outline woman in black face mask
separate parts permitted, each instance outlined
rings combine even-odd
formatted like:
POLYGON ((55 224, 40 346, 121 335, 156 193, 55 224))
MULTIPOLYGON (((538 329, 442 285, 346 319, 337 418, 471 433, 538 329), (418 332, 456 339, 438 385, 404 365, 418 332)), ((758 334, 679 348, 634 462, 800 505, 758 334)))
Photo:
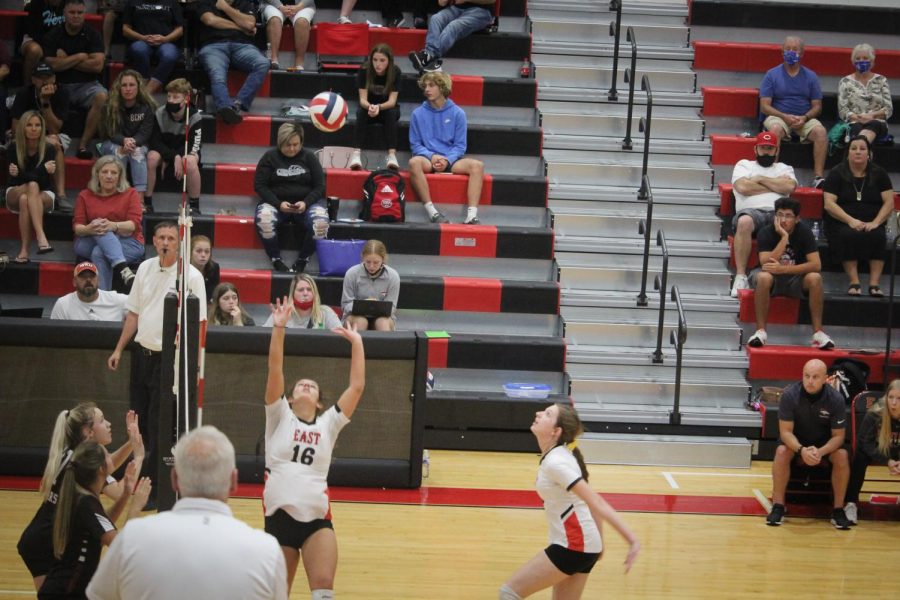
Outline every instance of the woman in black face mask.
POLYGON ((186 123, 188 109, 187 104, 192 92, 192 87, 186 79, 180 78, 172 81, 166 86, 167 103, 156 111, 157 132, 150 144, 151 149, 147 159, 148 173, 147 190, 144 200, 148 212, 153 212, 152 197, 157 180, 158 168, 162 166, 162 177, 173 177, 180 182, 187 176, 187 191, 191 211, 200 214, 199 200, 201 185, 200 173, 201 129, 201 112, 193 105, 189 106, 190 118, 186 123), (187 150, 185 146, 185 127, 189 128, 187 139, 187 150))

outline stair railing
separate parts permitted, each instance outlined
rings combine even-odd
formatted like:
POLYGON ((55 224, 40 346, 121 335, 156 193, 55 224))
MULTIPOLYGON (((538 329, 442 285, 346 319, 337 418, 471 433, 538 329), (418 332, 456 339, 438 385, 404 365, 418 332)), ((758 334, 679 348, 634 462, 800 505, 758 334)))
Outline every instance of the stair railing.
POLYGON ((652 118, 652 105, 653 107, 652 94, 649 77, 643 74, 641 82, 641 88, 646 94, 646 112, 645 117, 641 118, 639 122, 639 130, 644 133, 643 161, 642 162, 642 183, 637 197, 640 201, 648 199, 649 189, 644 185, 649 181, 647 177, 650 140, 650 134, 652 118))
POLYGON ((654 352, 652 362, 656 364, 661 364, 664 362, 662 350, 662 343, 665 315, 666 291, 668 272, 669 255, 665 235, 663 230, 659 230, 657 234, 657 243, 661 248, 663 257, 661 274, 656 276, 654 280, 654 289, 659 291, 660 295, 660 304, 658 314, 657 344, 654 352))
MULTIPOLYGON (((900 241, 900 235, 897 235, 893 240, 891 247, 890 272, 890 282, 888 300, 888 311, 885 352, 883 367, 883 381, 887 384, 891 381, 890 372, 900 370, 900 366, 891 366, 890 361, 892 338, 893 314, 893 309, 895 293, 895 278, 897 263, 896 263, 898 244, 900 241)), ((896 218, 893 212, 890 218, 896 218)))
POLYGON ((617 76, 619 52, 622 3, 621 0, 611 0, 609 4, 609 10, 616 12, 616 18, 615 22, 610 22, 610 26, 609 31, 611 36, 614 36, 613 62, 611 86, 608 92, 608 100, 614 102, 618 100, 617 83, 617 76))
POLYGON ((638 226, 638 232, 644 236, 644 241, 643 260, 640 292, 637 297, 637 306, 644 307, 648 306, 648 300, 646 292, 649 260, 650 244, 650 237, 652 228, 653 212, 653 199, 648 176, 645 174, 642 178, 641 189, 647 189, 647 209, 645 219, 640 220, 638 226))
POLYGON ((633 146, 631 136, 631 132, 634 101, 634 89, 636 74, 636 56, 637 52, 636 37, 634 33, 633 28, 629 26, 626 31, 626 39, 631 45, 631 61, 630 68, 625 70, 625 79, 629 86, 629 90, 625 138, 623 139, 622 146, 623 150, 632 150, 633 146))
POLYGON ((687 338, 687 325, 679 290, 677 286, 673 286, 671 292, 671 298, 675 302, 678 313, 678 326, 677 331, 671 331, 670 340, 676 349, 675 385, 673 409, 669 416, 669 423, 672 425, 681 425, 680 400, 682 365, 682 353, 684 344, 687 338))

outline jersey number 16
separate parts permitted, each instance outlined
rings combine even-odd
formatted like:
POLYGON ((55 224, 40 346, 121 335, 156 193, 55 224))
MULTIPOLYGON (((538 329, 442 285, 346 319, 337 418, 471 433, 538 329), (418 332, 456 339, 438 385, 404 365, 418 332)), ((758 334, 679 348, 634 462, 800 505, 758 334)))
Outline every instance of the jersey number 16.
POLYGON ((306 447, 301 454, 300 451, 300 445, 294 445, 293 451, 292 462, 298 462, 298 455, 299 457, 299 462, 305 465, 310 465, 313 461, 315 453, 315 449, 312 447, 306 447))

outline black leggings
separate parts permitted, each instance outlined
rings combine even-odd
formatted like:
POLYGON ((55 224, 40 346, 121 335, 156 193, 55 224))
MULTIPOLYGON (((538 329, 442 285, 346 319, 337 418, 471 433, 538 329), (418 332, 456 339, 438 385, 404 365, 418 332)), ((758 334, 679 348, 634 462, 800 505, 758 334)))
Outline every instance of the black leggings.
POLYGON ((379 112, 378 116, 373 118, 368 116, 368 111, 360 107, 356 111, 355 140, 355 148, 362 148, 368 126, 375 123, 381 123, 384 128, 384 136, 388 149, 397 149, 398 129, 400 114, 399 107, 395 107, 379 112))
POLYGON ((864 483, 868 465, 876 462, 869 456, 858 446, 851 464, 851 471, 846 493, 846 502, 858 503, 860 491, 864 483))

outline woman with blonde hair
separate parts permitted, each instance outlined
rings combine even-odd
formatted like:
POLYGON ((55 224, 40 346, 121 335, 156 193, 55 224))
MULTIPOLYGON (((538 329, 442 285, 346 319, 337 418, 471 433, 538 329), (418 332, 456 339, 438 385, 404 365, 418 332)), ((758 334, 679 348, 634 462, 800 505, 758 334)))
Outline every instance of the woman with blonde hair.
POLYGON ((147 162, 148 145, 153 133, 157 105, 151 95, 146 92, 141 74, 131 69, 126 69, 119 74, 111 87, 103 123, 106 140, 100 144, 101 154, 113 154, 127 164, 130 170, 132 182, 142 202, 147 188, 148 167, 147 162))
POLYGON ((864 482, 868 464, 886 464, 890 475, 900 477, 900 378, 890 383, 883 398, 876 402, 866 414, 857 434, 856 448, 851 467, 851 471, 847 489, 845 513, 852 524, 857 524, 859 494, 864 482))
POLYGON ((396 327, 396 311, 400 286, 400 277, 396 270, 387 265, 388 255, 385 245, 381 241, 372 239, 366 242, 361 252, 361 263, 349 268, 344 277, 341 303, 345 323, 353 323, 360 332, 369 329, 384 331, 393 331, 396 327), (391 316, 369 317, 352 314, 355 300, 372 300, 389 301, 393 304, 391 316))
POLYGON ((37 254, 44 254, 54 251, 47 238, 43 225, 44 213, 53 209, 55 197, 53 175, 56 171, 56 151, 53 145, 47 143, 45 120, 38 111, 31 110, 24 113, 17 123, 14 142, 7 147, 7 154, 9 162, 9 178, 5 194, 7 207, 12 213, 17 214, 21 245, 14 262, 26 264, 29 260, 29 246, 33 227, 38 246, 37 254))
MULTIPOLYGON (((55 420, 47 461, 39 488, 42 504, 22 534, 17 546, 18 551, 34 579, 35 590, 39 590, 47 573, 54 562, 52 539, 53 522, 59 497, 62 474, 72 459, 75 448, 85 441, 94 441, 104 446, 112 443, 112 427, 100 409, 92 402, 82 402, 71 409, 61 411, 55 420)), ((144 458, 144 450, 135 411, 128 411, 125 419, 128 441, 111 454, 111 461, 114 469, 119 468, 133 453, 133 461, 139 470, 144 458)), ((124 495, 125 485, 109 476, 101 493, 116 501, 124 495)))
MULTIPOLYGON (((340 326, 341 322, 334 311, 328 305, 323 305, 314 279, 307 274, 299 273, 293 277, 288 297, 292 302, 289 317, 286 324, 287 328, 332 329, 340 326)), ((273 318, 271 314, 264 325, 268 327, 273 326, 273 318)))
POLYGON ((208 312, 210 325, 239 326, 254 326, 255 322, 242 306, 236 286, 228 282, 222 282, 212 291, 210 306, 208 312))
POLYGON ((128 292, 134 279, 134 273, 128 265, 141 262, 145 254, 142 220, 143 216, 141 201, 134 188, 128 185, 123 164, 115 156, 108 155, 97 159, 92 168, 91 177, 86 189, 81 191, 76 200, 73 221, 75 237, 74 250, 79 260, 90 260, 98 267, 100 288, 106 290, 113 287, 113 275, 117 276, 119 291, 128 292))

